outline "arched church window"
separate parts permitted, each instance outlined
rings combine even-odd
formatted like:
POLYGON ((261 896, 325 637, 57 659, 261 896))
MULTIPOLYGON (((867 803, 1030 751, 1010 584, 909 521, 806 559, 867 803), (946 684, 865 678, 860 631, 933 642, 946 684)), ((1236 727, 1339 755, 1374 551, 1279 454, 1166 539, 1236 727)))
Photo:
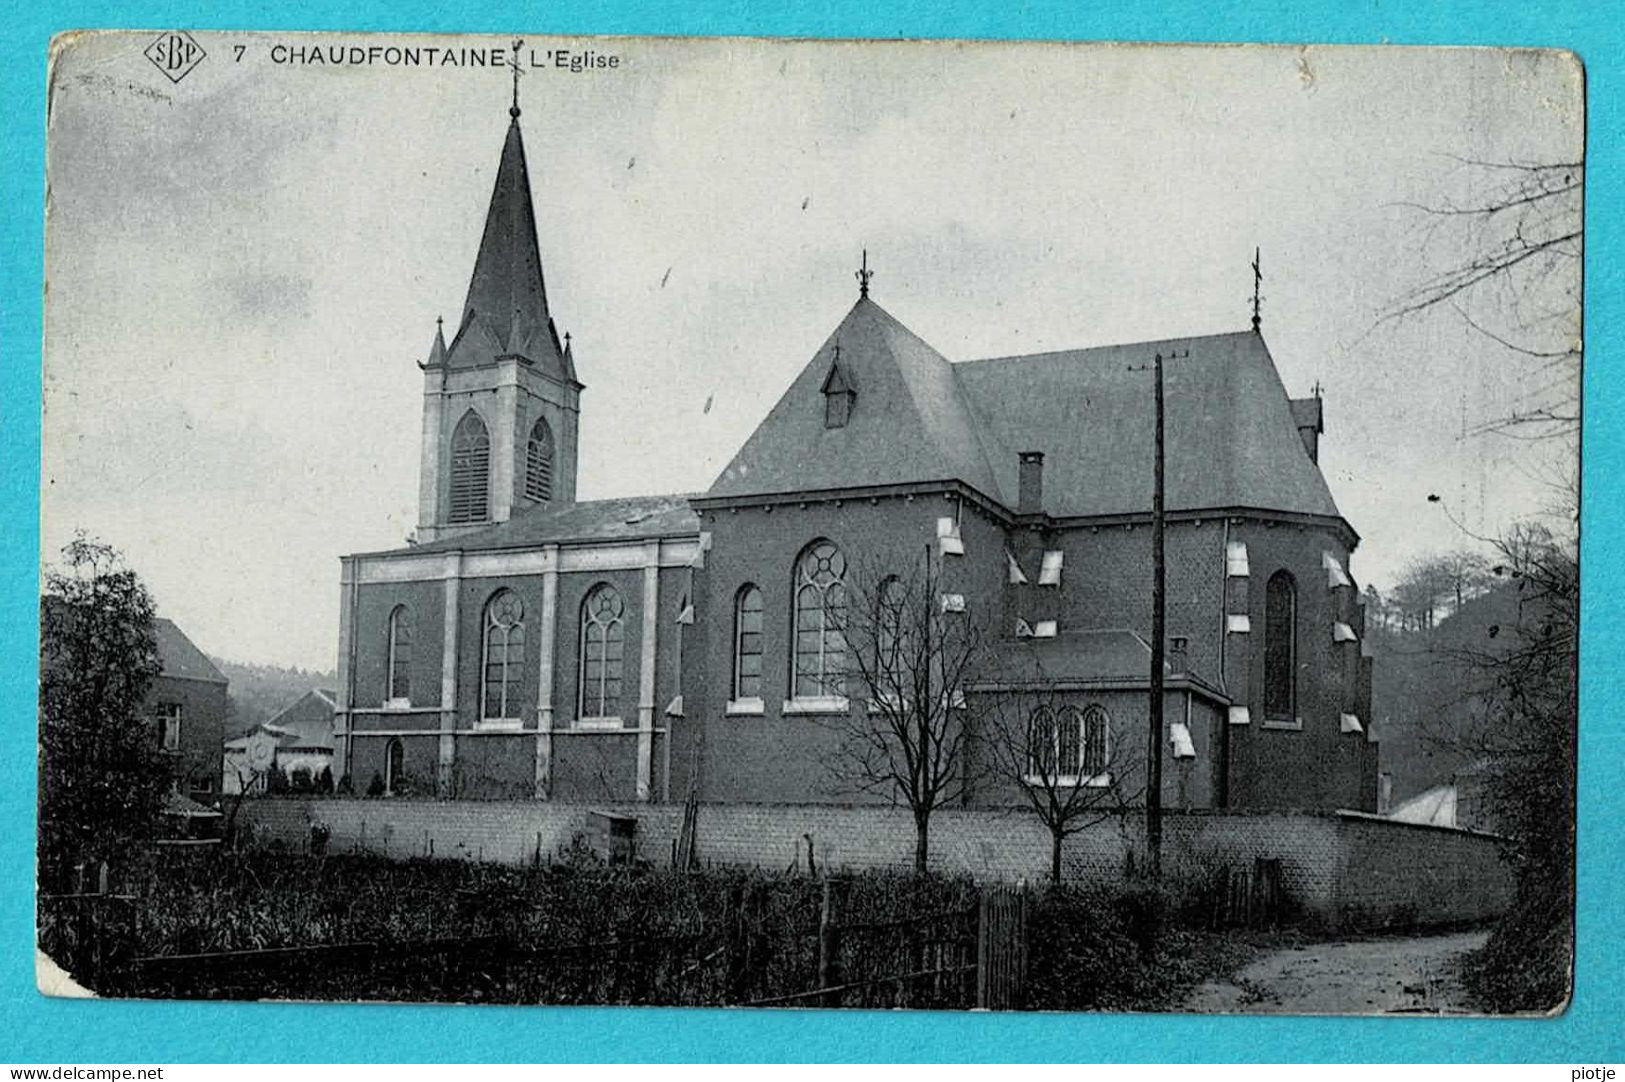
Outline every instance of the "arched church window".
POLYGON ((490 454, 490 441, 486 426, 477 414, 471 410, 459 422, 453 435, 448 522, 454 523, 484 522, 488 517, 488 498, 490 454))
POLYGON ((1092 704, 1081 710, 1069 706, 1058 713, 1045 706, 1035 710, 1028 723, 1028 777, 1035 782, 1042 781, 1052 784, 1105 784, 1109 778, 1110 736, 1110 717, 1099 704, 1092 704))
POLYGON ((384 790, 386 795, 394 795, 404 779, 404 744, 400 737, 394 737, 386 744, 384 790))
POLYGON ((818 540, 805 549, 795 565, 794 624, 795 631, 793 693, 795 698, 820 698, 843 697, 845 693, 846 642, 843 633, 846 605, 844 581, 846 566, 844 554, 829 540, 818 540))
POLYGON ((739 590, 736 598, 735 617, 733 700, 761 699, 761 686, 763 647, 763 599, 761 590, 753 584, 747 584, 739 590))
POLYGON ((1093 703, 1079 714, 1074 712, 1077 722, 1076 730, 1081 747, 1081 760, 1078 773, 1085 778, 1100 778, 1107 775, 1110 761, 1110 719, 1103 707, 1093 703))
POLYGON ((618 590, 604 582, 593 588, 583 601, 581 631, 581 676, 579 718, 620 718, 624 654, 624 605, 618 590))
POLYGON ((890 575, 883 578, 875 594, 874 633, 875 658, 874 671, 881 683, 879 694, 890 696, 900 696, 904 694, 907 677, 906 657, 907 591, 898 576, 890 575))
POLYGON ((388 619, 388 685, 386 698, 393 701, 406 702, 410 700, 411 636, 410 615, 405 605, 398 605, 391 612, 388 619))
POLYGON ((538 418, 530 431, 527 448, 525 483, 525 495, 532 500, 545 503, 551 499, 553 483, 554 453, 554 442, 552 432, 545 418, 538 418))
POLYGON ((1033 712, 1029 719, 1027 738, 1028 762, 1027 776, 1039 779, 1052 779, 1058 776, 1057 743, 1057 722, 1054 712, 1045 707, 1040 707, 1033 712))
POLYGON ((524 656, 524 639, 523 606, 517 594, 505 588, 494 595, 486 605, 483 642, 482 719, 516 719, 521 717, 521 687, 524 656))
POLYGON ((1264 659, 1264 711, 1267 719, 1295 721, 1295 668, 1296 591, 1294 578, 1286 571, 1281 570, 1272 575, 1267 584, 1266 597, 1264 659))

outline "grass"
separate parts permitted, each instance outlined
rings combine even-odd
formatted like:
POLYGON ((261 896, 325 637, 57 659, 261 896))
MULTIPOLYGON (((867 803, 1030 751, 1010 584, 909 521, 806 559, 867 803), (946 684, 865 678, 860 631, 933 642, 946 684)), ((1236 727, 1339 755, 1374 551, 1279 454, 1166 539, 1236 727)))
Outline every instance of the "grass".
MULTIPOLYGON (((261 851, 213 851, 151 859, 134 868, 117 889, 136 898, 133 920, 74 975, 111 994, 192 998, 376 999, 444 1002, 738 1004, 819 988, 822 881, 793 874, 717 868, 694 874, 606 867, 582 856, 561 864, 523 867, 443 860, 392 861, 372 856, 316 857, 261 851), (348 944, 369 946, 238 961, 132 965, 135 958, 348 944)), ((1028 1009, 1157 1011, 1175 1008, 1194 985, 1236 970, 1257 950, 1246 935, 1184 929, 1164 892, 1120 885, 1039 889, 1028 897, 1028 1009)), ((840 998, 845 1006, 967 1007, 974 1005, 978 886, 969 879, 871 873, 840 878, 833 901, 841 934, 833 960, 837 983, 859 985, 840 998), (930 970, 937 975, 902 983, 885 977, 930 970)), ((42 902, 41 941, 56 956, 73 956, 76 928, 42 902)))

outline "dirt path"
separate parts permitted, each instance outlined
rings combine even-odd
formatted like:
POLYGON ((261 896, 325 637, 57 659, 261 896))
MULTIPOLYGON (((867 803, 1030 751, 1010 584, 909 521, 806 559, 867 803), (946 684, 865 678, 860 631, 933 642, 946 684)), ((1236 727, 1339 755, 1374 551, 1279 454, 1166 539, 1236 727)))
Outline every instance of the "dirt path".
POLYGON ((1457 958, 1485 943, 1486 931, 1439 935, 1306 944, 1269 953, 1242 969, 1227 981, 1200 985, 1181 1008, 1193 1012, 1292 1014, 1375 1013, 1467 1013, 1466 1003, 1454 974, 1457 958))

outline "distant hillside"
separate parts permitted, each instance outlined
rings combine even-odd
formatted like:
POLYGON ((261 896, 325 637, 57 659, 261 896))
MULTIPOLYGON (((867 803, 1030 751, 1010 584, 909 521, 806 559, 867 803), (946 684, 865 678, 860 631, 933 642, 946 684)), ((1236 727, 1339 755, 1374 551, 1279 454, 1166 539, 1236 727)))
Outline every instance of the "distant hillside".
POLYGON ((1373 656, 1372 716, 1380 746, 1380 768, 1392 778, 1392 803, 1397 803, 1451 779, 1456 770, 1468 765, 1473 755, 1456 745, 1459 733, 1482 716, 1483 706, 1476 693, 1484 678, 1462 655, 1466 653, 1492 653, 1510 641, 1499 636, 1512 633, 1518 618, 1517 590, 1504 584, 1464 603, 1460 610, 1426 630, 1402 630, 1369 624, 1365 643, 1373 656))
POLYGON ((265 721, 314 688, 333 689, 336 685, 336 673, 270 665, 247 664, 211 658, 229 681, 226 737, 230 739, 265 721))

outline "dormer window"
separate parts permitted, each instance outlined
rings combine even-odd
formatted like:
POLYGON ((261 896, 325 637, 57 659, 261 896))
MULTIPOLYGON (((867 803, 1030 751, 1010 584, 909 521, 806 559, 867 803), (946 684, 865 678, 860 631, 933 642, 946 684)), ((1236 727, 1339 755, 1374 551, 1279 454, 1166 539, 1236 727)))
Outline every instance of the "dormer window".
POLYGON ((846 427, 856 395, 855 389, 848 380, 838 363, 832 365, 830 371, 821 387, 821 392, 825 399, 825 427, 829 429, 846 427))

